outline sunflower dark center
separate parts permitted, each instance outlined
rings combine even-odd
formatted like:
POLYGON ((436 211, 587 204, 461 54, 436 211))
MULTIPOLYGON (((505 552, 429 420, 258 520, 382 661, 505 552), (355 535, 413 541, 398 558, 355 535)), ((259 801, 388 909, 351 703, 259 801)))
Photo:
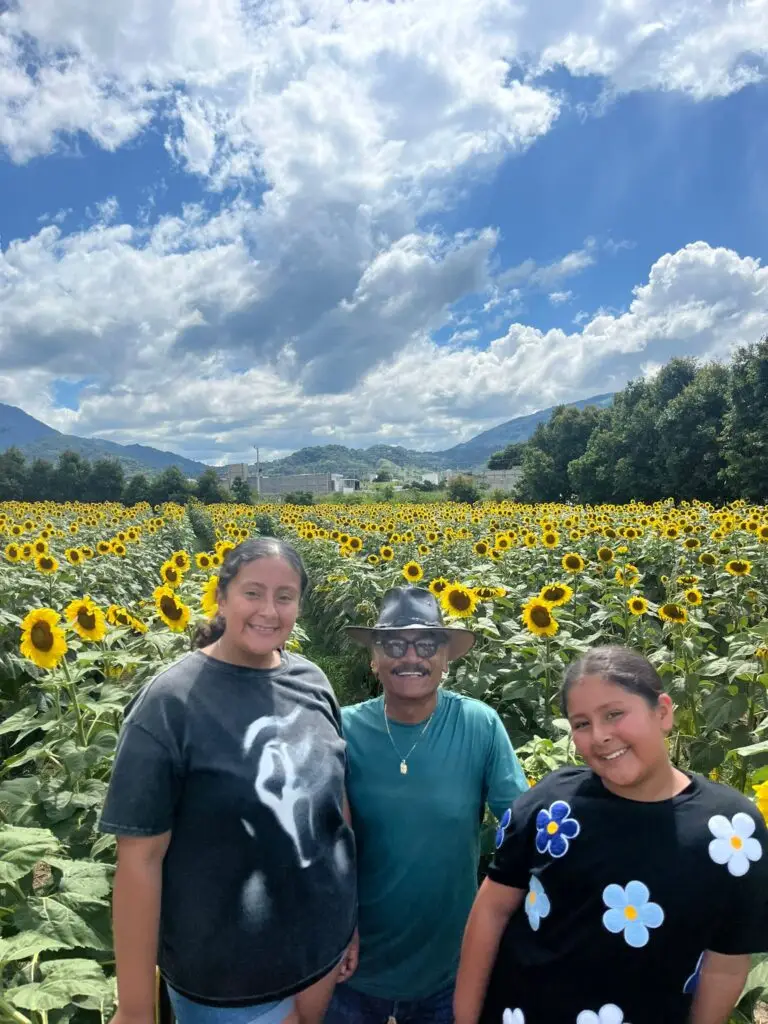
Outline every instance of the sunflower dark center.
POLYGON ((96 625, 96 617, 93 612, 82 606, 77 613, 77 620, 79 625, 86 631, 93 631, 96 625))
POLYGON ((531 611, 531 620, 538 628, 547 628, 550 624, 552 620, 549 611, 545 607, 536 605, 531 611))
POLYGON ((459 611, 465 611, 470 607, 471 601, 469 595, 459 591, 451 591, 449 598, 449 602, 452 607, 459 611))
POLYGON ((566 565, 570 568, 578 568, 580 565, 580 559, 574 556, 569 556, 566 560, 566 565))
POLYGON ((545 589, 543 596, 545 600, 552 601, 561 600, 565 595, 565 590, 561 587, 556 586, 554 587, 550 587, 545 589))
POLYGON ((53 648, 54 638, 50 625, 46 622, 36 622, 30 632, 31 639, 33 644, 36 649, 42 652, 48 652, 53 648))
POLYGON ((169 581, 174 582, 178 581, 178 574, 175 569, 169 567, 166 571, 166 577, 169 581))
POLYGON ((172 597, 166 595, 162 597, 160 603, 161 609, 168 619, 173 621, 177 621, 181 619, 183 614, 182 609, 172 597))
POLYGON ((53 568, 53 563, 51 559, 43 556, 40 560, 40 564, 41 568, 45 569, 49 569, 53 568))

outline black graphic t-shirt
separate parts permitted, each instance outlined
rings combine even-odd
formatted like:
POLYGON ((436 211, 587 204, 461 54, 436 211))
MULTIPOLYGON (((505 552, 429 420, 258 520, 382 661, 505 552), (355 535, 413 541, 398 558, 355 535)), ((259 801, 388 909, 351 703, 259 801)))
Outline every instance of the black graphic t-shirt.
POLYGON ((345 747, 341 734, 339 709, 327 678, 316 665, 292 653, 282 653, 280 667, 262 671, 230 665, 197 651, 182 658, 158 676, 131 702, 120 739, 100 829, 121 836, 149 836, 173 832, 164 862, 159 954, 159 966, 168 983, 188 998, 212 1005, 237 1006, 275 1000, 299 991, 327 973, 344 953, 356 923, 356 881, 353 834, 343 818, 345 747))
POLYGON ((501 944, 483 1012, 483 1024, 677 1024, 686 1024, 704 950, 733 955, 768 951, 768 830, 753 804, 735 790, 694 775, 685 791, 670 800, 651 803, 631 801, 611 794, 588 768, 566 767, 555 772, 518 799, 501 821, 497 842, 501 843, 488 874, 493 881, 526 891, 524 905, 512 916, 501 944))

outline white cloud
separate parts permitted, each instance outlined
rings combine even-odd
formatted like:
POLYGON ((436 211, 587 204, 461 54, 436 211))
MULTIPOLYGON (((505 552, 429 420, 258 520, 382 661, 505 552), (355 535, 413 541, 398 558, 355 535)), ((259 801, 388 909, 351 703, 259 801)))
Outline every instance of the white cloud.
MULTIPOLYGON (((27 409, 61 428, 126 442, 138 440, 214 461, 251 460, 253 443, 284 452, 309 443, 401 443, 426 449, 442 449, 506 419, 557 403, 621 388, 630 378, 649 373, 674 355, 724 359, 738 344, 759 340, 768 321, 768 269, 755 259, 698 242, 660 258, 651 268, 647 281, 634 289, 628 309, 615 315, 598 313, 571 334, 557 328, 546 332, 518 322, 484 349, 461 341, 441 347, 423 337, 369 373, 352 389, 332 395, 308 395, 297 381, 288 381, 274 367, 263 362, 240 374, 228 373, 216 360, 173 367, 167 362, 157 378, 140 368, 127 371, 125 386, 106 394, 93 387, 83 394, 79 413, 54 413, 49 403, 40 399, 44 374, 39 369, 26 391, 27 409)), ((0 382, 0 400, 6 400, 14 380, 26 381, 26 372, 0 382)))
POLYGON ((549 293, 548 298, 552 305, 560 305, 569 301, 573 296, 573 292, 569 290, 567 291, 556 291, 549 293))

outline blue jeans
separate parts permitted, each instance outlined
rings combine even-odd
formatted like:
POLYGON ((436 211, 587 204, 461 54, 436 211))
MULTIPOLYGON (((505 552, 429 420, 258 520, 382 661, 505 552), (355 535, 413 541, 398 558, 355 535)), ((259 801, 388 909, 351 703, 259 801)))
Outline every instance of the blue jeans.
POLYGON ((394 1000, 366 995, 351 988, 347 984, 337 985, 325 1019, 325 1024, 386 1024, 393 1017, 398 1024, 453 1024, 453 986, 425 998, 413 1000, 394 1000))
POLYGON ((237 1008, 208 1006, 191 1001, 168 986, 168 994, 177 1024, 253 1024, 281 1024, 292 1011, 294 1006, 293 998, 269 1003, 237 1008))

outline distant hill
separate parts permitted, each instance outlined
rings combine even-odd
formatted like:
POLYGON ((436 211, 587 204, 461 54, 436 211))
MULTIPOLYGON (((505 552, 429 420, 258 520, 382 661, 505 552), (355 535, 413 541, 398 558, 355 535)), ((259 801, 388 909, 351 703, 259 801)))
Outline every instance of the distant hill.
POLYGON ((141 445, 124 445, 97 438, 83 438, 62 433, 50 427, 14 406, 0 403, 0 451, 16 445, 29 460, 41 458, 54 462, 60 453, 69 450, 76 452, 86 459, 113 458, 121 463, 128 476, 141 472, 150 476, 174 464, 188 477, 197 477, 208 467, 203 463, 169 452, 141 445))
MULTIPOLYGON (((376 472, 381 461, 388 461, 403 469, 461 469, 466 470, 483 468, 492 454, 512 443, 528 440, 539 424, 548 420, 556 406, 524 416, 517 417, 481 433, 468 441, 445 450, 433 452, 421 452, 398 446, 377 445, 364 449, 351 449, 341 445, 330 445, 306 447, 284 458, 263 464, 264 477, 278 474, 336 472, 351 476, 358 476, 376 472)), ((613 394, 603 394, 569 404, 581 409, 591 405, 605 407, 611 405, 613 394)))

